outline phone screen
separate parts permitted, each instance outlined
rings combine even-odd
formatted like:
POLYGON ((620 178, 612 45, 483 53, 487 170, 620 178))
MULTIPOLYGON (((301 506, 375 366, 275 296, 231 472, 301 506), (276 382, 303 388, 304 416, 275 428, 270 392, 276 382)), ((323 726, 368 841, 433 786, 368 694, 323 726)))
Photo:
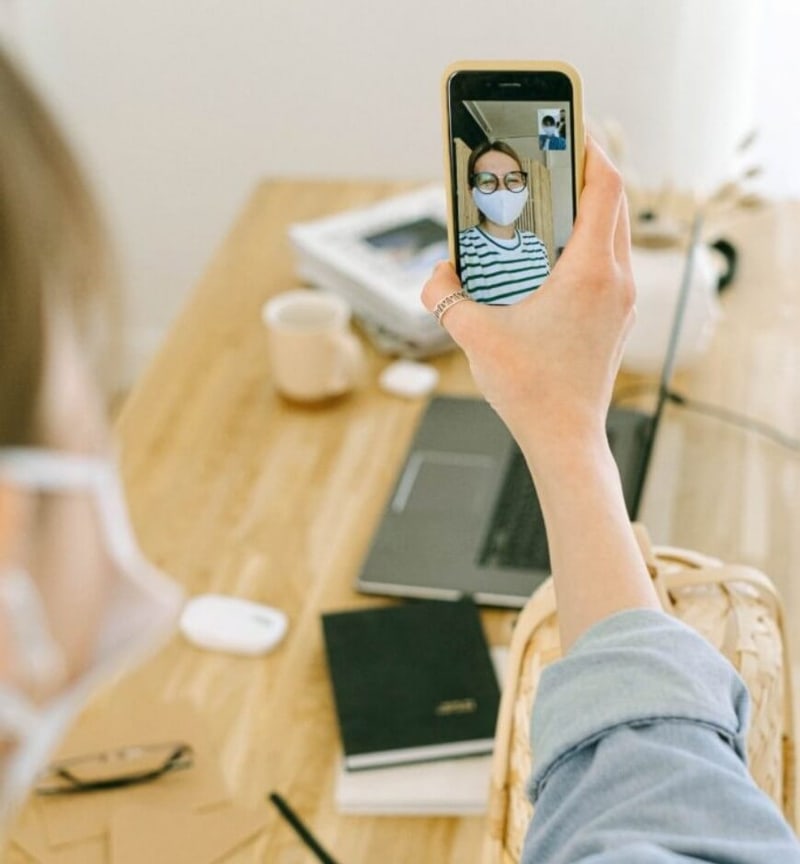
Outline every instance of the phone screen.
POLYGON ((548 276, 570 236, 577 209, 577 160, 583 149, 575 146, 577 132, 582 129, 579 86, 564 71, 488 70, 459 70, 450 75, 446 84, 451 206, 456 267, 466 292, 476 301, 504 305, 516 303, 537 289, 548 276))

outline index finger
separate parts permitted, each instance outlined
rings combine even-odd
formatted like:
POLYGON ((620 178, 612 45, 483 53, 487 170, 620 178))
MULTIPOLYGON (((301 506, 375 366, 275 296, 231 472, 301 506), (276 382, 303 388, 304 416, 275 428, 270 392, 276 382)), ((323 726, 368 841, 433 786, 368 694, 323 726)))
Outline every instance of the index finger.
POLYGON ((580 199, 580 204, 572 235, 583 235, 582 242, 601 247, 605 252, 614 250, 620 217, 626 213, 624 206, 624 190, 621 176, 606 155, 593 139, 588 136, 587 141, 585 168, 585 184, 580 199))
POLYGON ((630 266, 631 262, 631 228, 627 196, 623 193, 618 214, 616 230, 614 240, 614 246, 615 256, 618 263, 624 266, 630 266))

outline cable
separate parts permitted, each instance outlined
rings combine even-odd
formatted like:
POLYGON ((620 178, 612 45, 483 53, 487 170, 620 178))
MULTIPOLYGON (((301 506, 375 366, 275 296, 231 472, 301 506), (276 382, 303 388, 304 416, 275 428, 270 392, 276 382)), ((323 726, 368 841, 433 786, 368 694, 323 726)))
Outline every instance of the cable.
POLYGON ((792 452, 800 452, 800 439, 791 437, 774 427, 762 421, 743 415, 720 406, 717 406, 694 399, 673 391, 668 391, 664 394, 668 400, 688 410, 711 417, 761 435, 769 439, 792 452))
MULTIPOLYGON (((762 435, 792 452, 800 452, 800 439, 789 436, 778 429, 762 421, 735 412, 723 407, 697 400, 675 391, 665 391, 665 399, 687 410, 702 414, 743 429, 762 435)), ((656 389, 651 383, 641 382, 622 387, 615 392, 614 403, 619 404, 648 392, 656 389)))

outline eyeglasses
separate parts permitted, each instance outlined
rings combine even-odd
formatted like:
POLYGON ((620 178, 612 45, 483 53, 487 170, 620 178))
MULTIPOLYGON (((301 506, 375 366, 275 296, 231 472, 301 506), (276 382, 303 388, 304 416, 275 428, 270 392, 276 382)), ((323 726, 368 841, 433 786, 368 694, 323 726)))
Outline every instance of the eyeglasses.
POLYGON ((190 768, 194 763, 194 754, 190 745, 178 742, 142 746, 132 746, 73 758, 51 763, 39 776, 35 786, 36 794, 47 795, 86 792, 118 788, 151 781, 171 772, 190 768))
MULTIPOLYGON (((486 194, 490 194, 496 191, 500 184, 500 178, 492 172, 478 172, 471 175, 470 179, 470 183, 480 191, 486 194)), ((506 173, 502 179, 504 187, 509 191, 517 194, 527 187, 528 173, 520 170, 506 173)))

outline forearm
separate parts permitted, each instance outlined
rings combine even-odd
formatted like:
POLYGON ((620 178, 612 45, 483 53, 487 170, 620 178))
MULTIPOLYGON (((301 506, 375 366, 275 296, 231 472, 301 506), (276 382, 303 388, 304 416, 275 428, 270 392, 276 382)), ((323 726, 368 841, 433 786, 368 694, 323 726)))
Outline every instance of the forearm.
POLYGON ((578 443, 560 438, 546 446, 521 443, 533 473, 547 529, 551 563, 558 603, 562 648, 564 652, 591 626, 614 612, 634 608, 660 609, 660 603, 628 518, 617 467, 603 434, 587 435, 578 443))
POLYGON ((540 678, 531 724, 534 761, 530 789, 536 810, 521 860, 527 864, 557 864, 688 861, 798 863, 798 841, 771 800, 756 787, 745 766, 748 701, 745 686, 730 664, 703 637, 671 616, 641 610, 616 614, 591 629, 565 657, 545 669, 540 678))

